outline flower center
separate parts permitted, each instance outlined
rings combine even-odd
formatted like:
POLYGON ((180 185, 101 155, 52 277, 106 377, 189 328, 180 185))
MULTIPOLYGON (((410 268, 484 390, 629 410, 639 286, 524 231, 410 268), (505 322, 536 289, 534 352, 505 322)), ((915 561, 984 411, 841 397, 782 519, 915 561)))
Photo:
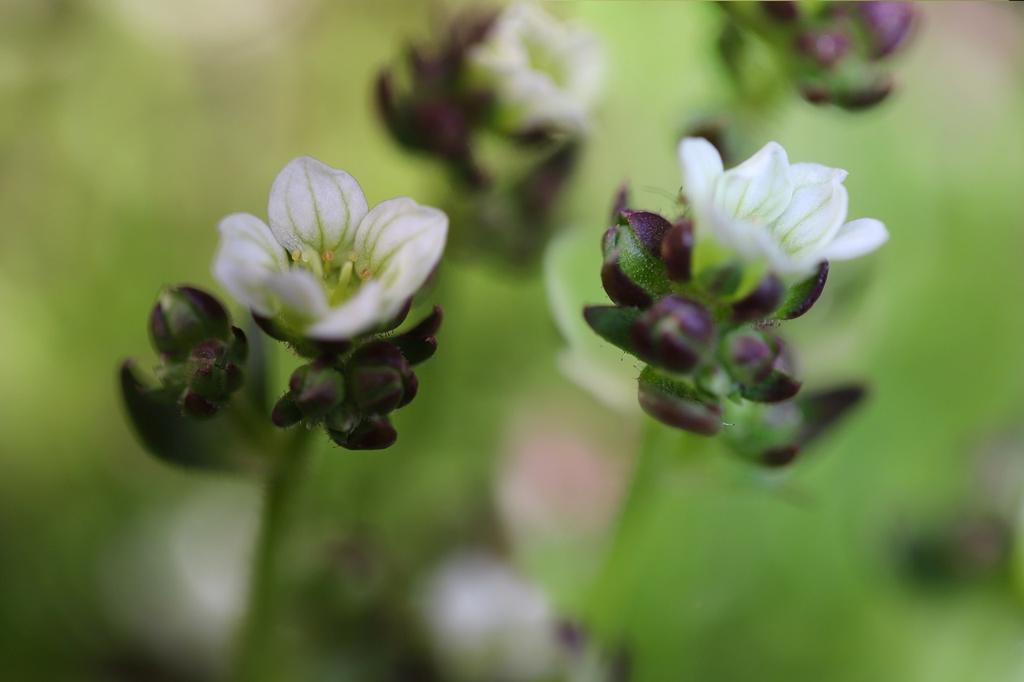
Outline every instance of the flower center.
POLYGON ((567 74, 557 52, 537 36, 525 35, 523 41, 529 64, 531 70, 547 75, 555 85, 561 88, 566 86, 567 74))
POLYGON ((372 279, 374 275, 369 266, 369 262, 360 256, 359 252, 352 250, 339 255, 330 250, 318 255, 313 252, 295 250, 290 255, 293 266, 301 267, 314 273, 320 278, 324 286, 329 304, 333 307, 348 299, 356 293, 364 281, 372 279))

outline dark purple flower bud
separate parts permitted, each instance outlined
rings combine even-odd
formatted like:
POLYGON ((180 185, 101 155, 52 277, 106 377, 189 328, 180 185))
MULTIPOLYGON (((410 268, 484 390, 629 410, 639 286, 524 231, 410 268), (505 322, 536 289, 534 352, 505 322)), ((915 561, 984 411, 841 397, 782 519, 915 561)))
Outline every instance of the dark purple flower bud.
POLYGON ((669 279, 676 282, 688 282, 692 276, 692 256, 694 244, 693 224, 691 220, 683 218, 675 222, 665 234, 660 246, 661 259, 665 264, 669 279))
POLYGON ((293 373, 289 381, 290 397, 305 417, 313 419, 324 416, 340 404, 345 395, 344 376, 325 359, 298 367, 293 373))
POLYGON ((780 351, 779 345, 763 333, 753 329, 741 329, 729 335, 723 345, 723 363, 734 380, 741 384, 750 386, 760 384, 768 379, 780 351))
POLYGON ((895 52, 905 43, 913 24, 916 10, 911 2, 892 2, 871 1, 855 3, 856 10, 861 18, 871 42, 871 56, 877 60, 895 52))
POLYGON ((230 394, 242 387, 243 379, 241 369, 234 363, 229 360, 229 346, 221 340, 209 339, 194 347, 186 365, 186 376, 190 391, 212 402, 220 402, 226 400, 230 394))
POLYGON ((408 362, 399 349, 395 345, 382 341, 377 341, 360 348, 352 358, 348 371, 348 384, 349 394, 355 403, 364 413, 379 414, 387 414, 406 402, 407 388, 411 388, 414 396, 419 383, 414 379, 408 362), (414 386, 407 386, 407 382, 416 382, 414 386))
POLYGON ((767 0, 759 3, 763 12, 768 16, 777 21, 782 22, 790 22, 796 19, 799 13, 799 8, 796 2, 789 0, 767 0))
POLYGON ((441 99, 436 99, 417 103, 411 110, 411 124, 415 132, 415 143, 445 159, 456 160, 466 158, 469 148, 471 130, 470 124, 457 104, 441 99))
POLYGON ((712 316, 702 305, 677 295, 671 295, 663 298, 641 315, 632 326, 630 334, 633 346, 638 357, 650 364, 670 371, 684 373, 693 370, 706 353, 714 337, 715 330, 712 316))
POLYGON ((829 265, 827 261, 823 261, 819 266, 815 274, 790 288, 786 294, 785 299, 779 308, 775 311, 775 315, 778 319, 789 320, 797 318, 808 312, 822 294, 828 277, 829 265))
POLYGON ((736 322, 745 322, 762 319, 774 312, 781 302, 786 289, 783 283, 774 273, 765 276, 750 294, 732 305, 732 319, 736 322))
POLYGON ((182 410, 185 415, 199 419, 205 419, 213 417, 219 410, 219 406, 214 402, 210 401, 199 395, 191 391, 186 391, 182 403, 182 410))
POLYGON ((151 340, 156 350, 168 357, 179 359, 187 355, 196 344, 208 339, 230 339, 230 324, 227 312, 221 303, 209 293, 190 286, 180 286, 163 290, 151 313, 149 327, 151 340))
POLYGON ((662 242, 666 234, 672 226, 665 218, 656 213, 645 211, 637 211, 625 210, 621 215, 641 243, 650 253, 659 254, 662 242))
POLYGON ((801 53, 813 60, 820 66, 824 68, 830 68, 844 56, 849 50, 851 43, 848 35, 841 30, 819 31, 812 30, 800 34, 797 39, 797 46, 801 53))
POLYGON ((291 397, 289 393, 279 399, 272 409, 271 418, 272 422, 277 426, 281 428, 287 428, 297 423, 302 420, 303 416, 302 412, 291 397))
POLYGON ((675 381, 671 386, 651 376, 645 371, 638 383, 638 396, 641 407, 648 415, 668 425, 702 435, 715 435, 721 428, 721 408, 709 399, 698 395, 695 390, 675 381))
POLYGON ((386 449, 395 443, 397 439, 397 433, 386 417, 378 416, 371 416, 362 420, 348 433, 329 429, 328 434, 335 443, 347 449, 354 450, 369 450, 386 449))

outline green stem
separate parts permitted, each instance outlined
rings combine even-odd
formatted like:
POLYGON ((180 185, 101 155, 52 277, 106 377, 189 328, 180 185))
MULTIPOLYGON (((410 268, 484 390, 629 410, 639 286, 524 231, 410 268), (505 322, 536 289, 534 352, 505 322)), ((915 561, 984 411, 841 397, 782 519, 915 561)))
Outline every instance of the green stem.
POLYGON ((281 544, 287 534, 288 523, 292 514, 297 493, 309 460, 307 444, 308 432, 300 427, 292 438, 285 441, 283 449, 272 458, 266 478, 262 511, 256 545, 253 551, 247 614, 240 633, 233 678, 239 682, 253 682, 278 679, 274 672, 278 658, 273 632, 280 616, 281 544))
POLYGON ((673 473, 678 464, 695 463, 695 457, 705 453, 712 439, 685 432, 648 419, 643 443, 633 469, 630 483, 619 512, 617 524, 595 583, 591 601, 592 617, 598 630, 621 627, 619 615, 621 608, 628 601, 631 584, 643 580, 643 567, 658 558, 637 556, 627 549, 635 545, 638 534, 642 533, 658 500, 660 488, 673 473))

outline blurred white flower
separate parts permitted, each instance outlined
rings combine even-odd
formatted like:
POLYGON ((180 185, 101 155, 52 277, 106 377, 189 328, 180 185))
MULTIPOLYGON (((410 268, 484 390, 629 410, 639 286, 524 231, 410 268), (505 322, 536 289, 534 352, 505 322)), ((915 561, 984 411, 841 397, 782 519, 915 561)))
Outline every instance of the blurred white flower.
POLYGON ((127 636, 178 668, 192 672, 192 677, 209 677, 224 673, 235 631, 243 611, 248 584, 248 560, 252 550, 261 501, 254 487, 221 481, 207 483, 172 508, 159 510, 130 523, 123 533, 114 536, 99 566, 100 593, 108 616, 127 636))
POLYGON ((704 138, 686 138, 679 144, 679 156, 683 178, 683 191, 692 207, 698 228, 708 228, 722 244, 747 261, 765 260, 772 269, 782 274, 807 274, 822 260, 846 260, 864 255, 880 247, 888 238, 888 232, 881 222, 866 217, 846 223, 848 196, 843 184, 847 171, 812 163, 790 163, 784 148, 771 141, 748 160, 728 171, 724 171, 722 159, 715 148, 704 138))
POLYGON ((557 672, 560 654, 556 634, 556 618, 544 594, 536 587, 525 581, 504 563, 483 553, 467 553, 454 556, 443 563, 429 579, 422 600, 422 614, 434 649, 456 679, 479 680, 497 680, 508 682, 543 679, 557 672))
POLYGON ((636 415, 640 413, 636 398, 636 379, 642 369, 638 361, 597 336, 585 322, 581 311, 585 305, 605 299, 606 295, 595 269, 599 266, 599 255, 594 256, 601 234, 581 229, 562 229, 550 242, 545 252, 543 265, 545 286, 553 319, 567 346, 557 357, 559 370, 568 378, 589 392, 603 404, 623 414, 636 415))
POLYGON ((441 258, 447 235, 448 219, 444 212, 403 197, 383 201, 370 211, 361 187, 351 175, 306 156, 292 160, 277 177, 271 189, 268 209, 269 227, 255 215, 240 213, 225 217, 220 224, 221 241, 213 268, 215 277, 237 300, 263 317, 274 318, 290 330, 309 338, 324 340, 346 339, 373 330, 394 318, 406 302, 420 289, 441 258))
POLYGON ((551 127, 573 133, 585 130, 604 75, 604 59, 600 44, 593 33, 575 25, 555 18, 536 4, 519 2, 508 7, 499 15, 484 41, 475 47, 470 55, 480 79, 495 86, 509 125, 520 130, 542 127, 551 127))

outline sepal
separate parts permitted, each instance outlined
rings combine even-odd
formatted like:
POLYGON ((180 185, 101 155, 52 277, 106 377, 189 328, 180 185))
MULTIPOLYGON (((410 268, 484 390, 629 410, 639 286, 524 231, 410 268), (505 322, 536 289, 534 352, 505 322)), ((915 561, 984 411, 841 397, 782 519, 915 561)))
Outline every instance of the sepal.
POLYGON ((683 283, 690 281, 692 274, 692 266, 693 250, 695 245, 693 225, 692 221, 684 218, 675 222, 665 234, 660 245, 660 256, 666 267, 667 275, 672 281, 683 283))
POLYGON ((754 289, 749 294, 732 305, 732 321, 737 322, 748 322, 763 319, 772 314, 780 306, 785 290, 785 286, 779 277, 770 273, 762 279, 754 289))
POLYGON ((436 335, 439 330, 443 320, 443 311, 441 306, 435 305, 431 312, 424 318, 410 329, 387 340, 399 349, 410 365, 420 364, 433 356, 437 349, 437 342, 436 335))
POLYGON ((610 343, 631 354, 635 354, 632 338, 632 328, 643 312, 639 308, 620 306, 593 305, 585 307, 583 312, 584 318, 593 331, 610 343))
POLYGON ((790 288, 781 304, 775 312, 776 319, 788 320, 795 319, 807 313, 816 302, 823 292, 829 272, 829 265, 826 260, 819 264, 816 273, 790 288))
POLYGON ((638 381, 638 395, 641 408, 650 416, 665 424, 701 435, 709 436, 717 434, 722 425, 721 408, 716 400, 700 392, 691 383, 669 378, 649 367, 643 371, 638 381))

